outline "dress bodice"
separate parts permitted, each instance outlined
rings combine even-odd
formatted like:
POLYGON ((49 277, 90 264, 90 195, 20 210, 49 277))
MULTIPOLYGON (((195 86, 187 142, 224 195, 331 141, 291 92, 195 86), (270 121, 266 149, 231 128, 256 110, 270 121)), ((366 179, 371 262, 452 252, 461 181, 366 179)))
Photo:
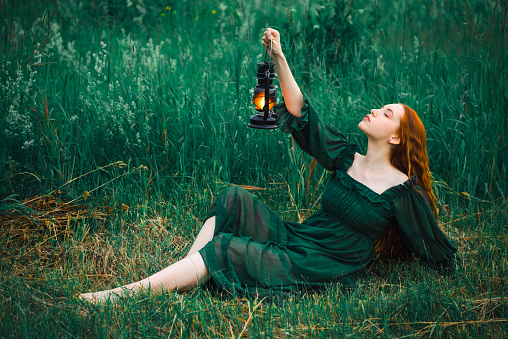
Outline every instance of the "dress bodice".
POLYGON ((339 219, 346 225, 356 231, 361 233, 374 240, 382 234, 386 227, 390 225, 392 217, 389 209, 385 208, 386 204, 385 198, 381 196, 377 197, 369 194, 363 194, 365 188, 357 184, 345 171, 337 170, 332 175, 322 195, 322 208, 325 212, 333 215, 339 219))

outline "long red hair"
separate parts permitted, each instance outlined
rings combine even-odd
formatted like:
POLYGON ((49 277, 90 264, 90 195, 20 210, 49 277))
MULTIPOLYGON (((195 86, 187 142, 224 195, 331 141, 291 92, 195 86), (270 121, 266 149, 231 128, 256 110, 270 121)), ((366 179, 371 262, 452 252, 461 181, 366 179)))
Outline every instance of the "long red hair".
MULTIPOLYGON (((401 120, 398 135, 400 139, 400 144, 392 146, 391 162, 394 166, 409 177, 416 175, 417 179, 417 184, 422 188, 437 221, 437 215, 436 198, 432 189, 432 184, 433 178, 429 169, 427 152, 426 147, 426 133, 422 122, 414 110, 405 105, 401 104, 404 109, 404 115, 401 120)), ((385 231, 375 242, 375 255, 379 255, 379 259, 403 259, 412 258, 411 254, 403 242, 396 225, 391 225, 385 231)))

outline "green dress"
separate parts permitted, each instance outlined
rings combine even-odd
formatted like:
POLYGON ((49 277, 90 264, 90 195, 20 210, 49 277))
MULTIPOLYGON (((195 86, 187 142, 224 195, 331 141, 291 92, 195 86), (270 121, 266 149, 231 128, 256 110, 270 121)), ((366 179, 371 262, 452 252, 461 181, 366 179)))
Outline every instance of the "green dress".
POLYGON ((414 176, 402 184, 389 188, 380 195, 347 174, 347 170, 353 163, 356 145, 348 143, 344 135, 325 125, 306 99, 301 118, 296 118, 288 112, 283 101, 275 106, 283 131, 291 133, 299 147, 312 156, 326 169, 333 172, 323 193, 321 209, 301 223, 285 221, 260 201, 258 197, 239 187, 232 187, 221 192, 213 203, 208 217, 216 215, 216 225, 213 239, 199 251, 215 284, 231 292, 250 293, 271 290, 287 292, 297 291, 304 286, 314 288, 337 282, 349 288, 360 280, 374 256, 374 242, 389 225, 396 223, 407 247, 414 255, 432 266, 446 265, 451 262, 457 249, 447 238, 437 224, 430 207, 414 176))

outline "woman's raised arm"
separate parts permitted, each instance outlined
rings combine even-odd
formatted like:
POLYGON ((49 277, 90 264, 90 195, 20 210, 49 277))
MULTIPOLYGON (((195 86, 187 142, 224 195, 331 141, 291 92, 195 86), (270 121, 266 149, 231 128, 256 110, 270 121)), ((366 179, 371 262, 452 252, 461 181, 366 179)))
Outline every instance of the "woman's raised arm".
POLYGON ((301 109, 304 105, 304 102, 302 93, 292 74, 286 59, 281 49, 280 38, 280 33, 276 30, 269 28, 267 28, 262 39, 262 43, 266 47, 267 53, 270 53, 270 47, 271 49, 271 57, 275 65, 275 67, 281 89, 287 109, 291 114, 297 117, 302 117, 301 109))
POLYGON ((347 168, 351 166, 356 150, 356 146, 348 143, 346 137, 342 134, 325 125, 318 114, 304 97, 291 72, 281 49, 279 32, 271 28, 267 28, 262 39, 262 43, 266 48, 268 53, 270 53, 270 44, 272 43, 271 57, 274 62, 280 85, 284 98, 283 102, 279 103, 274 106, 274 112, 278 114, 278 121, 281 125, 282 132, 291 133, 295 141, 301 149, 313 157, 326 169, 332 171, 343 165, 347 168))

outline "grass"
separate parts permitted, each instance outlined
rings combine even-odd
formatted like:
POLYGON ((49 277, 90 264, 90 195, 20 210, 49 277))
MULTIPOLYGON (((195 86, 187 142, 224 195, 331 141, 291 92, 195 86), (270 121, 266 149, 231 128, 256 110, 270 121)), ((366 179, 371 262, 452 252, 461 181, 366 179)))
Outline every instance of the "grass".
POLYGON ((205 2, 171 4, 136 0, 126 3, 114 0, 107 3, 45 2, 3 2, 0 11, 2 22, 0 65, 0 131, 0 255, 0 337, 129 337, 134 336, 199 337, 504 337, 507 330, 507 231, 506 92, 506 2, 500 1, 439 4, 431 1, 363 2, 347 5, 353 25, 337 19, 337 32, 354 29, 354 41, 344 41, 338 59, 318 42, 327 32, 319 26, 318 13, 330 14, 333 2, 314 4, 273 2, 268 9, 259 2, 225 2, 221 5, 205 2), (141 295, 116 305, 99 307, 81 303, 72 297, 79 292, 111 288, 143 278, 180 259, 187 252, 214 197, 229 185, 247 185, 286 220, 301 220, 319 208, 318 197, 326 182, 326 173, 279 131, 257 131, 245 127, 253 113, 251 99, 257 62, 262 61, 264 52, 258 39, 267 25, 279 29, 293 74, 325 121, 348 134, 365 151, 366 141, 355 126, 366 110, 390 102, 404 102, 417 111, 427 128, 429 157, 439 199, 440 221, 445 232, 458 243, 464 266, 446 277, 415 262, 373 264, 367 277, 357 288, 345 291, 335 285, 320 293, 303 292, 298 296, 269 299, 226 295, 208 287, 182 295, 170 293, 157 297, 141 295))

